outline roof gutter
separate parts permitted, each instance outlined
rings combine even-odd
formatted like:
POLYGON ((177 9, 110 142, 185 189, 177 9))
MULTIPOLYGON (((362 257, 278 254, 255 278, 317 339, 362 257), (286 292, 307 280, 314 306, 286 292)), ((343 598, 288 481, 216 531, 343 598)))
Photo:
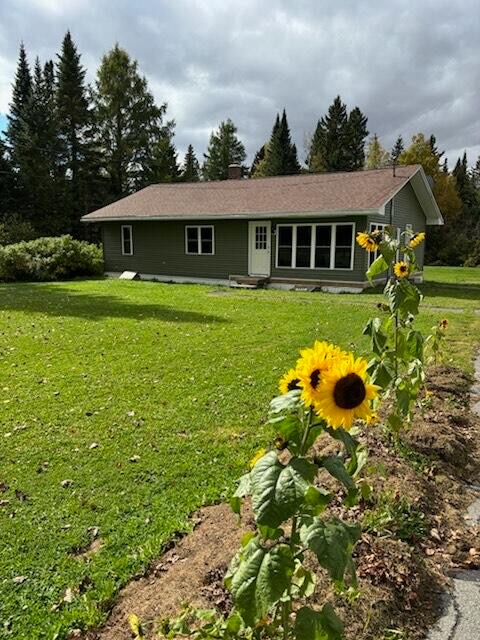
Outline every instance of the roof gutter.
POLYGON ((370 215, 378 213, 378 208, 367 208, 369 209, 347 210, 335 210, 316 212, 272 212, 250 213, 228 214, 206 214, 186 215, 146 216, 132 216, 134 215, 99 217, 89 217, 89 213, 80 220, 85 223, 108 222, 162 221, 185 221, 208 220, 259 220, 268 219, 272 220, 290 218, 314 218, 360 216, 370 215))

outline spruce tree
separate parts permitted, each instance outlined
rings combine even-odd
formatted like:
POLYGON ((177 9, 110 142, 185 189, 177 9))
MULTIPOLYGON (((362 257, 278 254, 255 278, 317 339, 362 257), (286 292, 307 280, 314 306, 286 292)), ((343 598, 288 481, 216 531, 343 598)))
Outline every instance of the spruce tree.
POLYGON ((393 164, 398 164, 399 157, 403 153, 404 149, 404 144, 403 139, 401 135, 399 135, 391 151, 391 159, 393 164))
POLYGON ((346 148, 345 150, 346 160, 344 169, 352 171, 362 169, 365 161, 365 140, 369 133, 367 129, 368 119, 357 106, 350 113, 348 118, 346 140, 346 148))
POLYGON ((15 203, 14 199, 15 191, 15 177, 7 151, 6 145, 0 137, 0 216, 13 212, 15 203))
POLYGON ((169 122, 163 129, 159 138, 153 146, 152 151, 152 157, 145 171, 145 181, 142 180, 139 186, 150 183, 177 182, 180 178, 180 171, 177 158, 178 153, 173 143, 174 131, 174 122, 169 122))
POLYGON ((237 129, 231 119, 225 121, 220 123, 219 129, 211 133, 209 145, 207 151, 204 155, 205 160, 202 169, 203 175, 206 180, 223 180, 228 179, 228 166, 231 164, 238 164, 242 165, 246 157, 245 147, 237 136, 237 129))
POLYGON ((267 175, 275 176, 278 175, 289 175, 298 173, 300 169, 297 156, 296 146, 292 144, 290 131, 285 110, 284 108, 281 119, 278 114, 274 125, 268 147, 269 151, 266 166, 267 175))
POLYGON ((32 90, 32 78, 23 42, 20 46, 18 65, 13 86, 12 100, 9 106, 9 113, 7 117, 8 124, 6 134, 9 149, 13 165, 17 169, 19 169, 18 154, 24 139, 23 132, 26 107, 29 103, 32 90))
POLYGON ((265 144, 260 147, 260 148, 255 154, 254 159, 250 168, 250 177, 254 177, 260 165, 265 158, 266 148, 266 144, 265 144))
POLYGON ((347 151, 349 134, 348 129, 348 121, 346 105, 341 100, 340 96, 337 96, 332 104, 329 108, 327 114, 319 120, 314 134, 312 139, 308 156, 308 164, 311 171, 338 171, 347 170, 350 165, 347 151))
POLYGON ((181 180, 185 182, 198 182, 200 179, 200 168, 199 163, 195 155, 193 147, 190 143, 185 156, 183 168, 181 176, 181 180))
POLYGON ((155 145, 161 136, 163 116, 166 112, 166 103, 158 107, 148 87, 146 78, 139 73, 137 61, 131 59, 127 52, 117 44, 102 59, 97 75, 94 95, 98 137, 98 142, 103 152, 105 168, 109 178, 111 198, 120 198, 135 190, 144 180, 152 158, 155 145))

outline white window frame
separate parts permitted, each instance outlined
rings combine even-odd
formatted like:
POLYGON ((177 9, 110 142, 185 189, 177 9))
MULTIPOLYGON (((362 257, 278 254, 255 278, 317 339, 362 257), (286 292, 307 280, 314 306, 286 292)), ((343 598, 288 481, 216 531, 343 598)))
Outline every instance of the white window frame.
POLYGON ((336 223, 318 223, 314 224, 304 223, 276 224, 276 246, 275 267, 278 269, 299 269, 315 271, 352 271, 354 267, 354 259, 356 222, 341 222, 336 223), (336 233, 337 226, 352 226, 351 256, 350 267, 335 267, 336 233), (330 267, 315 267, 315 255, 316 227, 331 226, 330 267), (311 235, 310 267, 296 267, 296 260, 297 236, 297 227, 303 227, 310 226, 312 230, 311 235), (290 266, 280 266, 278 261, 279 259, 279 228, 284 227, 292 227, 292 258, 290 266))
POLYGON ((133 232, 132 225, 121 225, 121 247, 122 255, 126 256, 130 256, 134 255, 133 232), (129 229, 130 239, 130 252, 125 252, 125 229, 129 229))
POLYGON ((185 255, 206 255, 210 256, 215 255, 215 236, 214 225, 185 225, 185 255), (201 236, 201 229, 208 228, 212 230, 212 252, 206 253, 202 253, 201 236), (197 236, 198 252, 192 252, 188 251, 188 229, 197 229, 197 236))

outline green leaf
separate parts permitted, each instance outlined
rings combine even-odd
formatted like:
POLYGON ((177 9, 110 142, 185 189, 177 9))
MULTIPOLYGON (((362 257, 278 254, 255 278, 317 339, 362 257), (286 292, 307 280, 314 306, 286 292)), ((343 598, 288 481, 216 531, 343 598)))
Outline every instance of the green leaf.
POLYGON ((307 607, 303 607, 297 612, 294 631, 296 640, 342 640, 344 628, 342 623, 335 613, 330 603, 326 603, 320 612, 311 609, 307 607))
POLYGON ((386 359, 374 361, 376 362, 371 361, 368 368, 372 384, 375 384, 384 389, 388 388, 395 375, 395 371, 394 367, 390 361, 386 359))
POLYGON ((358 491, 355 483, 345 466, 342 460, 339 456, 329 456, 321 459, 316 459, 317 464, 324 467, 331 475, 342 483, 347 490, 347 497, 344 503, 352 507, 357 501, 358 491))
POLYGON ((297 410, 301 403, 300 398, 301 390, 292 390, 285 394, 274 398, 270 401, 269 414, 287 413, 291 413, 297 410))
POLYGON ((259 524, 258 528, 263 540, 277 540, 284 535, 284 530, 280 528, 273 528, 259 524))
POLYGON ((398 280, 392 279, 387 284, 384 291, 389 303, 392 313, 399 312, 404 319, 410 313, 417 316, 419 309, 419 304, 422 298, 421 294, 417 287, 407 280, 398 280))
POLYGON ((383 256, 379 256, 372 264, 367 271, 366 275, 369 280, 370 281, 377 276, 387 271, 389 267, 389 265, 383 256))
POLYGON ((333 581, 342 588, 344 584, 344 576, 347 571, 351 574, 352 581, 355 585, 355 573, 351 555, 353 547, 360 537, 361 531, 359 526, 346 524, 336 518, 325 522, 316 517, 313 524, 301 531, 302 542, 315 553, 319 562, 329 573, 333 581))
POLYGON ((304 495, 314 479, 316 472, 316 466, 304 458, 292 458, 287 465, 281 464, 275 451, 271 451, 264 456, 255 466, 251 473, 252 504, 257 524, 275 528, 290 517, 294 515, 304 500, 304 495))
POLYGON ((278 545, 269 550, 263 547, 257 536, 242 550, 239 564, 231 580, 230 587, 233 595, 235 606, 246 624, 253 627, 257 621, 265 617, 270 610, 280 599, 290 583, 294 569, 294 562, 288 545, 278 545))
POLYGON ((314 573, 304 567, 301 563, 297 561, 295 571, 293 576, 291 593, 294 598, 304 598, 312 596, 315 590, 316 581, 316 577, 314 573))
POLYGON ((288 444, 289 450, 294 454, 299 453, 302 441, 304 428, 299 417, 298 413, 294 414, 282 415, 275 414, 269 421, 275 430, 275 434, 281 436, 288 444))
POLYGON ((423 361, 423 357, 424 341, 423 335, 419 332, 412 329, 407 334, 406 339, 406 343, 409 354, 414 358, 423 361))
POLYGON ((230 500, 230 505, 233 511, 238 515, 240 515, 242 500, 240 499, 250 494, 251 489, 250 476, 250 472, 240 477, 238 486, 235 492, 230 500))
POLYGON ((382 322, 380 318, 376 317, 369 320, 364 329, 362 334, 370 336, 371 340, 372 348, 373 352, 377 354, 377 355, 381 355, 383 352, 388 339, 387 335, 382 331, 382 322))
POLYGON ((304 497, 305 503, 310 509, 310 513, 313 513, 313 515, 318 515, 323 512, 326 507, 332 498, 331 494, 312 485, 307 490, 304 497))

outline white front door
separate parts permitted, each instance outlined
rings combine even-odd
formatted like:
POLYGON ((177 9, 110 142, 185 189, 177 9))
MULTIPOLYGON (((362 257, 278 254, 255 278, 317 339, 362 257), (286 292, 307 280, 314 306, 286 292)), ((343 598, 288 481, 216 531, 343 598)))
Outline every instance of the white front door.
POLYGON ((249 222, 249 275, 256 276, 270 276, 271 258, 271 222, 267 221, 262 221, 258 222, 249 222))

